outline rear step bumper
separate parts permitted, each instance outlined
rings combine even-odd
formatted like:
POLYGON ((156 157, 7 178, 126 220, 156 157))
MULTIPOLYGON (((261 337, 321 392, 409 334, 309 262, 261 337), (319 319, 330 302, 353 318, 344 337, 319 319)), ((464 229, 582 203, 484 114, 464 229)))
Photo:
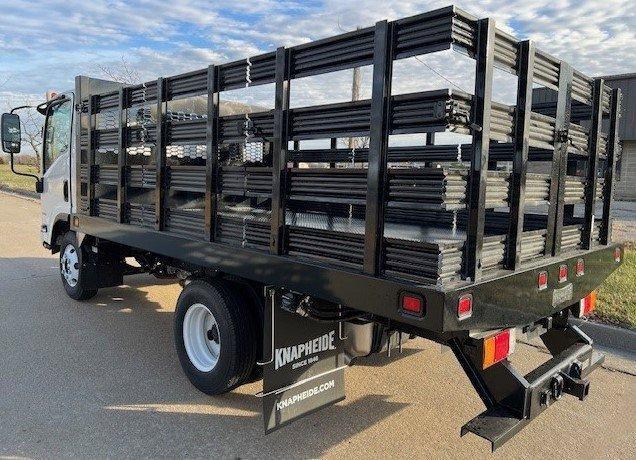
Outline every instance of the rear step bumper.
POLYGON ((465 345, 455 342, 452 348, 487 407, 485 411, 464 425, 461 430, 461 436, 471 432, 490 441, 493 451, 510 439, 537 416, 565 394, 570 394, 582 400, 588 395, 590 386, 588 375, 603 363, 605 356, 592 350, 592 341, 575 326, 567 324, 564 328, 549 330, 542 338, 553 355, 551 359, 523 377, 507 360, 483 370, 476 366, 465 345))

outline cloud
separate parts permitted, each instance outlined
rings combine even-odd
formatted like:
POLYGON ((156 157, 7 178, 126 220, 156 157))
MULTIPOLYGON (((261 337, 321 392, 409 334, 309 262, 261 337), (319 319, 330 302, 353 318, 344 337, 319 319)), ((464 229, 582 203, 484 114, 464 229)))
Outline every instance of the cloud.
MULTIPOLYGON (((118 65, 123 57, 142 79, 149 80, 272 50, 281 45, 289 46, 370 25, 381 19, 396 19, 443 6, 449 1, 381 0, 348 1, 344 0, 300 1, 253 0, 249 2, 230 0, 199 1, 195 0, 88 1, 82 0, 41 0, 17 2, 4 7, 0 33, 0 91, 28 94, 42 94, 49 88, 61 89, 71 87, 76 74, 101 75, 100 67, 118 65)), ((636 15, 629 0, 605 0, 600 7, 598 0, 508 0, 490 0, 477 3, 460 0, 459 6, 480 17, 494 17, 499 27, 522 39, 531 38, 543 49, 572 63, 574 67, 590 75, 632 72, 636 61, 636 15)), ((422 56, 419 60, 408 59, 395 68, 406 76, 396 83, 396 91, 403 92, 421 86, 422 82, 448 87, 449 81, 470 91, 473 72, 471 66, 452 53, 422 56)), ((291 90, 302 99, 323 102, 345 98, 350 84, 350 73, 343 72, 333 76, 332 80, 316 78, 314 84, 304 81, 295 82, 291 90)), ((502 90, 500 99, 509 99, 515 88, 502 90)), ((370 85, 370 70, 366 69, 363 84, 370 85)), ((497 75, 496 85, 506 79, 497 75)))

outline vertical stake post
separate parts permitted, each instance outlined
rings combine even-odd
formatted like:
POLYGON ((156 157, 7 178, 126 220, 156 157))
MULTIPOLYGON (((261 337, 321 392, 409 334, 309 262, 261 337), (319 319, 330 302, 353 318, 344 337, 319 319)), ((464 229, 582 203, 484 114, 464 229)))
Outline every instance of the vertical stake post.
POLYGON ((603 97, 604 79, 595 79, 594 84, 592 107, 592 119, 589 134, 587 172, 585 191, 585 212, 584 227, 582 233, 582 249, 591 249, 595 223, 596 191, 598 180, 598 175, 597 171, 600 147, 603 113, 603 97))
POLYGON ((92 216, 95 215, 95 194, 94 183, 95 147, 94 128, 95 130, 94 101, 95 96, 89 92, 88 99, 88 140, 87 171, 87 197, 88 215, 92 216))
POLYGON ((475 93, 473 99, 473 123, 482 129, 473 131, 472 154, 470 169, 468 194, 469 198, 468 221, 468 230, 465 248, 466 269, 465 276, 475 281, 481 277, 482 267, 482 255, 485 221, 485 214, 486 188, 490 139, 491 106, 494 57, 495 25, 493 19, 480 19, 478 23, 478 37, 476 63, 475 93))
POLYGON ((614 179, 616 164, 616 154, 619 148, 618 143, 619 142, 618 131, 621 101, 621 90, 617 88, 612 91, 611 97, 609 130, 607 144, 607 158, 604 182, 603 218, 604 222, 600 230, 600 244, 607 245, 611 243, 612 224, 611 211, 613 203, 614 179))
POLYGON ((529 41, 524 41, 519 44, 519 55, 517 96, 514 139, 514 151, 510 206, 510 221, 507 245, 507 267, 515 271, 520 265, 521 248, 524 220, 524 206, 528 156, 529 148, 529 140, 532 104, 534 58, 535 54, 533 43, 529 41))
POLYGON ((205 212, 205 233, 207 241, 214 241, 216 237, 216 216, 218 196, 218 161, 219 117, 219 98, 218 75, 218 67, 211 65, 208 67, 207 80, 207 115, 206 138, 206 173, 205 212))
POLYGON ((157 82, 156 135, 155 152, 156 162, 155 207, 155 229, 161 232, 164 228, 165 218, 164 200, 165 190, 165 176, 166 160, 165 137, 164 126, 165 128, 164 109, 164 101, 166 93, 163 78, 158 78, 157 82))
POLYGON ((280 255, 284 250, 285 202, 288 138, 288 113, 290 96, 289 91, 289 53, 283 46, 276 50, 275 65, 275 96, 273 153, 272 158, 272 192, 270 253, 280 255))
POLYGON ((388 142, 390 126, 390 104, 393 55, 393 39, 392 28, 387 21, 376 22, 374 37, 374 55, 369 147, 368 154, 367 188, 366 203, 364 255, 363 270, 370 275, 377 275, 381 272, 382 250, 382 244, 384 229, 384 203, 385 199, 384 188, 386 177, 388 142))
POLYGON ((126 181, 127 158, 126 151, 126 120, 127 118, 125 114, 127 110, 126 97, 126 90, 122 85, 119 89, 118 115, 119 117, 118 142, 118 151, 117 164, 118 168, 117 191, 117 221, 122 224, 126 219, 126 181))
POLYGON ((561 237, 564 219, 564 199, 567 168, 569 127, 570 123, 573 71, 571 66, 562 61, 559 66, 559 73, 557 102, 555 118, 555 135, 549 194, 549 203, 545 252, 546 257, 559 254, 561 250, 561 237))

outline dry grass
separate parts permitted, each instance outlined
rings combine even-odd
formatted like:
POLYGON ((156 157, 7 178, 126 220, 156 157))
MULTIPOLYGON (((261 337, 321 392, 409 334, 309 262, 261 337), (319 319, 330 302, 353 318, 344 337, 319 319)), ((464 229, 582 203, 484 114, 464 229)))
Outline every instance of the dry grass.
POLYGON ((632 243, 625 251, 623 265, 606 280, 599 289, 598 301, 595 313, 595 317, 603 321, 617 325, 634 329, 636 326, 636 249, 632 243))
MULTIPOLYGON (((23 190, 31 192, 35 192, 35 180, 29 177, 21 176, 12 173, 8 164, 0 164, 0 187, 4 188, 8 188, 16 190, 23 190)), ((15 167, 17 171, 27 173, 37 174, 38 170, 36 166, 20 165, 16 165, 15 167)))

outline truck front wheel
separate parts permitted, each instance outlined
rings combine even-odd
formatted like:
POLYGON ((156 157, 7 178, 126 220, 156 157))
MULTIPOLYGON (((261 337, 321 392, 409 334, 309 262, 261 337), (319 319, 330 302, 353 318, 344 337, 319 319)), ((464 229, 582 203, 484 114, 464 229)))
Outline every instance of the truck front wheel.
POLYGON ((179 297, 175 313, 174 332, 176 349, 182 368, 193 385, 202 392, 212 395, 225 393, 248 381, 256 364, 257 346, 257 320, 254 316, 253 309, 245 303, 245 298, 236 291, 232 285, 221 280, 195 280, 188 283, 179 297))
POLYGON ((67 232, 62 239, 60 247, 60 272, 63 285, 68 296, 79 301, 87 300, 93 297, 97 294, 97 289, 86 288, 84 280, 86 276, 85 272, 88 268, 83 265, 83 256, 81 248, 77 242, 76 236, 74 232, 67 232))

